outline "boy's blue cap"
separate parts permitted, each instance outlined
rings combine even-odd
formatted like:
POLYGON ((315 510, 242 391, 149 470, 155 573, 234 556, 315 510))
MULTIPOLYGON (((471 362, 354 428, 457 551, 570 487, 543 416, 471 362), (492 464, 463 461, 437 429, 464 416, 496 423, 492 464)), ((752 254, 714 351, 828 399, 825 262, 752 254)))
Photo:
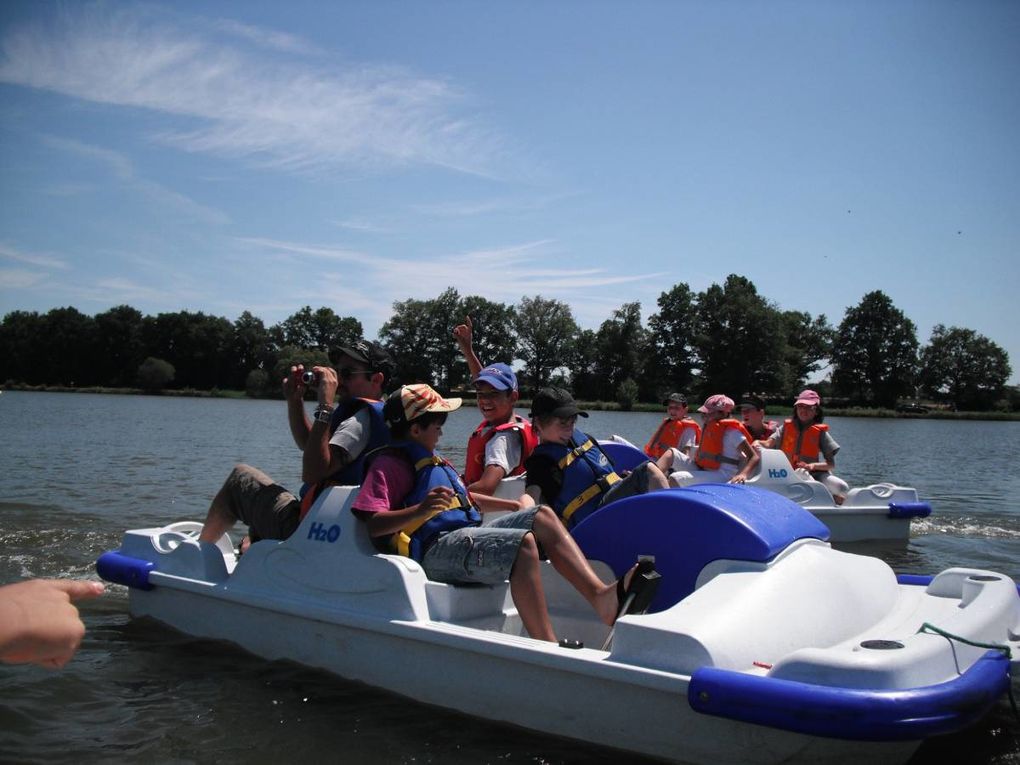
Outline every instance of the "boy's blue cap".
POLYGON ((494 363, 484 368, 473 380, 474 383, 485 382, 491 385, 498 390, 517 390, 518 386, 517 379, 515 374, 509 365, 502 363, 494 363))

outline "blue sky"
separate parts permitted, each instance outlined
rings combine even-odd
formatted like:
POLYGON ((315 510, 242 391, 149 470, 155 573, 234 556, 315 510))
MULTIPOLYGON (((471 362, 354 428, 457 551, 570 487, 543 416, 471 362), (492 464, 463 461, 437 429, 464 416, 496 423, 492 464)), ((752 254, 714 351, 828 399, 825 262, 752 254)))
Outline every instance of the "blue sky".
POLYGON ((1020 369, 1020 86, 1020 2, 647 2, 99 2, 5 0, 0 6, 0 314, 72 305, 90 315, 125 302, 148 314, 189 309, 235 318, 246 309, 273 325, 307 304, 358 318, 373 337, 397 300, 434 297, 447 286, 509 304, 536 294, 568 301, 582 327, 595 328, 624 302, 640 301, 646 320, 659 293, 682 281, 699 291, 737 272, 782 308, 826 314, 834 325, 869 291, 882 288, 916 324, 922 345, 936 323, 975 329, 1009 351, 1016 383, 1020 369))

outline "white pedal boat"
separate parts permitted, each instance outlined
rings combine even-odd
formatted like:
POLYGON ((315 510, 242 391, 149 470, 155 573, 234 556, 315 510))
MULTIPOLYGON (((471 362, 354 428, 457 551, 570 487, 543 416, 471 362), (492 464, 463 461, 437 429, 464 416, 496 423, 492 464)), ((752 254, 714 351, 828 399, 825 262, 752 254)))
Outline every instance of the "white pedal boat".
MULTIPOLYGON (((928 517, 931 513, 931 504, 919 500, 916 489, 888 483, 881 483, 851 489, 842 505, 837 505, 830 491, 821 483, 803 478, 793 469, 784 453, 777 449, 762 449, 759 465, 745 484, 779 493, 806 508, 828 527, 831 535, 830 541, 837 544, 863 541, 906 542, 910 535, 911 519, 928 517)), ((600 441, 600 445, 609 455, 618 469, 631 469, 648 458, 640 449, 617 435, 610 440, 600 441)))
POLYGON ((879 559, 839 552, 828 546, 826 528, 804 509, 775 493, 737 486, 708 485, 626 498, 587 518, 574 534, 606 582, 626 571, 639 554, 654 554, 663 580, 649 613, 618 619, 609 650, 600 650, 609 630, 549 565, 544 580, 553 623, 560 637, 583 641, 583 647, 567 647, 527 638, 505 586, 457 586, 429 581, 413 559, 378 553, 349 509, 356 487, 328 488, 289 541, 258 541, 237 563, 226 536, 216 545, 196 542, 197 522, 126 531, 120 550, 104 554, 96 564, 102 578, 130 586, 130 613, 154 618, 190 635, 229 641, 268 659, 287 659, 470 715, 687 764, 903 762, 925 738, 969 727, 1005 695, 1020 657, 1020 598, 1015 582, 997 573, 953 568, 931 578, 902 581, 879 559), (943 632, 920 631, 924 624, 943 632))

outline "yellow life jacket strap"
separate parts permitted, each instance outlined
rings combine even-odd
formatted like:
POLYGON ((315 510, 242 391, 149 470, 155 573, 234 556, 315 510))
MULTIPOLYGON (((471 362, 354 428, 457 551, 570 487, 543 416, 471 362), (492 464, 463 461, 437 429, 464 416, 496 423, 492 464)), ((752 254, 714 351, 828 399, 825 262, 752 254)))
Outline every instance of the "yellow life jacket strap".
POLYGON ((578 458, 595 446, 594 441, 589 438, 586 442, 572 449, 559 461, 558 466, 561 470, 566 468, 574 462, 578 458))
POLYGON ((454 494, 445 506, 436 509, 424 516, 411 521, 392 535, 389 542, 393 550, 399 554, 409 557, 412 536, 418 529, 434 517, 448 510, 469 506, 462 494, 454 494))
POLYGON ((568 521, 574 512, 595 496, 606 491, 612 486, 622 480, 620 476, 615 472, 611 472, 586 489, 565 506, 562 515, 564 521, 568 521))
POLYGON ((436 455, 432 455, 423 458, 414 463, 414 468, 416 472, 421 470, 429 466, 440 466, 446 464, 446 461, 442 458, 436 455))

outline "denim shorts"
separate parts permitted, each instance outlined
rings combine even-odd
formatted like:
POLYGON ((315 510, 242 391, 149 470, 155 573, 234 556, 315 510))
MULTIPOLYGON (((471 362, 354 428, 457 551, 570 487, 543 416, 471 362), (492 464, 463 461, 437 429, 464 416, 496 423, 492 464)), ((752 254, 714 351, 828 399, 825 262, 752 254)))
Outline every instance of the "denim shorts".
POLYGON ((449 583, 464 583, 497 584, 509 578, 523 539, 533 528, 537 507, 509 513, 484 526, 462 528, 442 535, 428 548, 423 557, 422 565, 429 579, 449 583))

